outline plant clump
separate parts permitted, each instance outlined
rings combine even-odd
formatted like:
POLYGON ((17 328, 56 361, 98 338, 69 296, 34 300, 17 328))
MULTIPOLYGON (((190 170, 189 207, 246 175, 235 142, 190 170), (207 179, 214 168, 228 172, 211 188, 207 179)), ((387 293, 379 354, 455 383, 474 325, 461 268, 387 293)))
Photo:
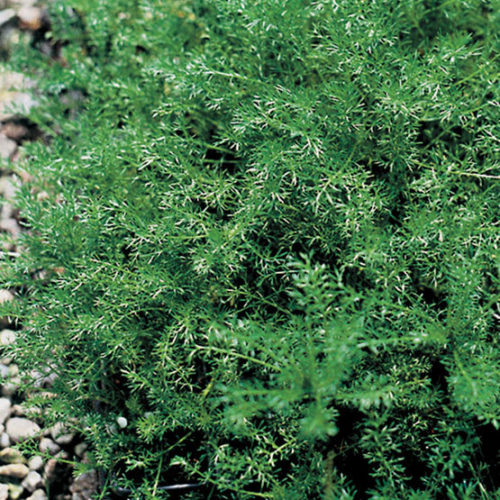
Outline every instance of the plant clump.
POLYGON ((125 492, 132 498, 168 498, 170 485, 184 484, 183 498, 358 499, 493 498, 500 493, 498 457, 493 443, 499 436, 500 351, 498 341, 498 37, 499 13, 494 1, 236 0, 58 0, 50 4, 51 27, 42 38, 53 42, 58 57, 42 57, 31 47, 19 46, 15 55, 19 68, 35 62, 45 99, 30 118, 46 133, 47 141, 26 145, 24 167, 33 179, 21 189, 18 204, 29 231, 22 236, 22 256, 2 264, 2 274, 18 299, 5 306, 21 328, 14 353, 22 366, 55 373, 52 389, 30 387, 32 402, 45 410, 48 419, 76 419, 89 443, 95 465, 104 471, 106 491, 125 492))

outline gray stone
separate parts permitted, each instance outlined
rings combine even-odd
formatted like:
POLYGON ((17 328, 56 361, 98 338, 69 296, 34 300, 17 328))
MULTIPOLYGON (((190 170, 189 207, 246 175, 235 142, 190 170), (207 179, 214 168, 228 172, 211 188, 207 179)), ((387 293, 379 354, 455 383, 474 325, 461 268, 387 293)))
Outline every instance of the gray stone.
POLYGON ((12 218, 12 217, 14 213, 14 209, 10 203, 6 202, 2 202, 2 204, 0 208, 1 214, 1 219, 7 219, 12 218))
POLYGON ((10 22, 15 20, 16 16, 16 11, 13 9, 9 8, 0 11, 0 28, 4 26, 10 22))
POLYGON ((6 136, 2 133, 0 133, 0 158, 4 160, 10 159, 17 149, 17 145, 16 142, 6 136))
POLYGON ((34 83, 28 79, 23 74, 4 70, 5 68, 0 67, 0 121, 6 121, 20 114, 24 115, 28 114, 30 110, 36 103, 34 98, 27 90, 34 87, 34 83))
POLYGON ((22 455, 19 451, 13 448, 6 448, 0 451, 0 462, 7 464, 24 464, 26 461, 22 455))
POLYGON ((19 188, 19 182, 17 177, 11 176, 4 176, 0 178, 0 195, 2 195, 4 199, 8 201, 13 200, 19 188))
POLYGON ((33 96, 31 94, 24 92, 9 92, 4 95, 2 100, 0 100, 0 121, 5 121, 19 115, 27 115, 30 111, 37 103, 33 96))
POLYGON ((90 470, 90 471, 81 475, 76 478, 70 488, 72 495, 72 500, 90 500, 95 494, 97 492, 98 484, 97 474, 96 474, 95 470, 90 470))
POLYGON ((6 398, 0 398, 0 424, 3 424, 10 415, 11 409, 11 403, 10 399, 6 398))
POLYGON ((3 91, 22 88, 26 87, 27 81, 25 77, 22 73, 15 72, 6 70, 5 68, 0 68, 0 90, 3 91))
POLYGON ((82 442, 82 443, 77 444, 74 448, 74 451, 77 456, 81 458, 86 450, 88 449, 88 445, 87 444, 82 442))
POLYGON ((18 391, 21 381, 19 377, 16 377, 12 378, 1 386, 1 395, 5 397, 10 397, 12 396, 18 391))
MULTIPOLYGON (((9 376, 9 368, 8 366, 4 364, 0 364, 0 378, 8 378, 9 376)), ((0 340, 0 344, 4 345, 6 345, 1 342, 1 337, 0 340)))
POLYGON ((26 416, 27 412, 27 410, 24 406, 19 404, 16 404, 12 406, 11 415, 14 416, 18 417, 22 417, 26 416))
POLYGON ((6 448, 10 446, 11 442, 9 436, 6 432, 3 432, 0 436, 0 447, 2 448, 6 448))
POLYGON ((21 485, 15 484, 10 484, 8 485, 9 493, 9 498, 12 500, 16 500, 20 498, 24 491, 24 489, 21 485))
POLYGON ((122 416, 121 416, 117 418, 116 421, 119 427, 122 429, 126 428, 128 424, 128 422, 126 418, 122 416))
MULTIPOLYGON (((15 343, 17 336, 16 332, 8 329, 5 329, 0 332, 0 345, 10 345, 15 343)), ((9 291, 5 290, 0 290, 0 303, 6 301, 1 299, 2 294, 6 300, 10 300, 13 296, 9 291), (3 294, 2 292, 8 292, 3 294), (10 294, 10 299, 8 295, 8 294, 10 294)))
POLYGON ((74 438, 74 434, 66 432, 66 430, 63 424, 59 422, 53 426, 50 430, 50 434, 53 439, 57 444, 61 445, 65 445, 70 443, 74 438))
POLYGON ((10 139, 11 139, 17 143, 30 136, 30 132, 29 128, 19 123, 14 122, 13 120, 2 125, 0 129, 0 132, 10 139))
POLYGON ((21 28, 32 30, 34 31, 40 29, 44 21, 44 13, 42 8, 33 6, 25 6, 20 8, 17 14, 21 28))
POLYGON ((21 485, 30 492, 34 492, 39 487, 43 486, 43 479, 41 475, 37 472, 35 471, 30 471, 22 482, 21 485))
POLYGON ((9 290, 4 289, 0 289, 0 303, 3 303, 11 300, 15 297, 14 296, 9 290))
POLYGON ((47 497, 45 492, 41 489, 38 489, 34 491, 31 496, 30 496, 25 500, 47 500, 47 497))
POLYGON ((14 377, 10 377, 10 375, 9 375, 6 382, 1 386, 1 395, 4 397, 10 397, 17 392, 20 386, 21 382, 21 380, 19 376, 14 377))
POLYGON ((54 455, 58 453, 61 449, 59 445, 55 443, 52 439, 48 438, 44 438, 40 440, 39 449, 42 454, 43 453, 49 453, 50 455, 54 455))
POLYGON ((40 470, 43 466, 43 458, 39 455, 35 455, 30 458, 28 462, 28 467, 32 470, 36 471, 40 470))
POLYGON ((21 231, 20 227, 16 220, 12 218, 8 218, 10 219, 0 219, 0 230, 5 231, 11 234, 14 238, 18 237, 21 231))
POLYGON ((0 466, 0 475, 12 477, 19 479, 23 479, 27 476, 29 472, 29 468, 25 465, 20 463, 11 464, 0 466))
POLYGON ((3 0, 4 5, 7 6, 17 9, 21 8, 22 7, 31 6, 36 4, 38 0, 3 0))
POLYGON ((55 476, 56 470, 58 463, 56 459, 52 458, 45 463, 43 475, 44 478, 51 482, 55 480, 55 476))
POLYGON ((15 417, 11 418, 7 421, 6 428, 7 433, 13 442, 18 442, 34 436, 40 432, 40 427, 34 422, 28 419, 24 418, 15 417))

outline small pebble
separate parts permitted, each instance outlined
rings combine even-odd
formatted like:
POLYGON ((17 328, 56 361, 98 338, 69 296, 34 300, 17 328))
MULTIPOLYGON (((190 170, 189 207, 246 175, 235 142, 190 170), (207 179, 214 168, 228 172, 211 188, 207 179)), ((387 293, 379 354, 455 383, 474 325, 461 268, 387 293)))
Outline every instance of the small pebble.
POLYGON ((26 415, 26 409, 24 406, 17 404, 12 406, 12 412, 11 410, 12 415, 18 417, 22 417, 26 415))
POLYGON ((22 486, 30 492, 34 492, 39 487, 43 486, 43 479, 41 475, 37 472, 35 471, 30 471, 25 478, 22 483, 22 486))
POLYGON ((31 496, 30 496, 25 500, 47 500, 47 497, 45 492, 41 489, 38 489, 34 491, 31 496))
POLYGON ((21 485, 13 484, 12 483, 8 485, 9 492, 9 496, 10 500, 16 500, 20 498, 24 491, 24 489, 21 485))
POLYGON ((21 141, 30 135, 30 130, 25 126, 11 121, 6 123, 1 127, 0 132, 10 139, 11 139, 17 142, 21 141))
POLYGON ((60 445, 66 445, 70 443, 74 438, 74 434, 66 432, 66 430, 63 424, 59 422, 53 426, 50 430, 50 434, 55 442, 60 445))
POLYGON ((15 464, 11 464, 0 466, 0 475, 3 475, 13 477, 20 479, 24 478, 28 475, 29 471, 28 467, 26 465, 18 463, 13 463, 15 464))
POLYGON ((97 475, 95 470, 89 470, 91 471, 82 474, 75 479, 73 483, 70 487, 70 491, 72 492, 73 496, 72 498, 76 500, 88 500, 95 497, 94 496, 97 491, 97 483, 98 485, 97 475))
POLYGON ((38 1, 39 0, 9 0, 3 3, 7 4, 12 7, 18 9, 22 7, 35 5, 38 1))
MULTIPOLYGON (((9 345, 13 344, 16 340, 17 334, 13 330, 5 329, 0 332, 0 345, 9 345)), ((10 294, 11 298, 13 297, 9 291, 1 289, 0 292, 0 303, 5 302, 5 297, 10 294)), ((11 299, 6 299, 9 300, 11 299)))
POLYGON ((3 424, 10 415, 11 411, 11 403, 10 399, 1 397, 3 398, 0 398, 0 424, 3 424))
POLYGON ((21 8, 18 12, 18 16, 21 28, 30 30, 34 31, 40 29, 43 23, 43 10, 39 7, 30 6, 21 8))
POLYGON ((14 238, 18 237, 21 231, 20 227, 16 220, 12 218, 8 218, 10 219, 0 219, 0 230, 3 231, 10 233, 14 238))
POLYGON ((48 438, 44 438, 40 440, 39 449, 42 454, 43 453, 49 453, 50 455, 54 455, 58 453, 61 449, 59 445, 55 443, 52 439, 48 438))
MULTIPOLYGON (((19 115, 26 115, 37 103, 31 94, 26 92, 12 91, 14 92, 8 92, 5 99, 0 100, 0 121, 5 121, 13 118, 19 115)), ((19 88, 21 84, 16 87, 19 88)))
POLYGON ((14 208, 10 203, 2 201, 2 203, 0 207, 1 219, 7 219, 11 218, 14 214, 14 208))
POLYGON ((82 443, 77 444, 74 449, 75 454, 79 457, 82 457, 85 451, 88 449, 88 445, 86 443, 82 442, 82 443))
POLYGON ((26 86, 26 77, 22 73, 10 71, 2 71, 0 74, 0 90, 5 91, 22 88, 26 86))
POLYGON ((24 464, 26 461, 22 455, 17 449, 11 448, 6 448, 0 451, 0 462, 7 464, 24 464))
POLYGON ((0 28, 4 27, 6 25, 10 22, 14 20, 16 16, 16 13, 14 9, 10 8, 8 8, 0 11, 0 28))
POLYGON ((56 459, 52 458, 47 461, 44 467, 44 471, 43 475, 46 480, 52 481, 54 478, 55 473, 58 463, 56 459))
POLYGON ((40 470, 43 466, 43 459, 40 455, 35 455, 30 458, 28 462, 28 467, 32 470, 36 471, 40 470))
POLYGON ((123 429, 123 428, 127 427, 128 423, 127 419, 124 417, 118 417, 116 421, 119 427, 123 429))
POLYGON ((10 446, 11 442, 9 436, 6 432, 3 432, 0 436, 0 447, 2 448, 6 448, 10 446))
POLYGON ((2 133, 0 133, 0 158, 4 160, 10 159, 17 149, 17 143, 2 133))
POLYGON ((9 496, 9 492, 8 485, 4 484, 0 484, 0 500, 8 500, 9 496))
POLYGON ((13 442, 18 442, 34 436, 40 432, 40 427, 34 422, 28 419, 24 418, 15 417, 11 418, 7 421, 6 428, 7 433, 13 442))
POLYGON ((1 388, 1 395, 5 397, 10 397, 14 395, 17 391, 21 382, 20 378, 18 377, 14 377, 9 380, 9 382, 4 383, 1 388))
MULTIPOLYGON (((4 289, 0 289, 0 303, 3 303, 11 300, 15 297, 14 296, 9 290, 4 289)), ((5 330, 1 332, 3 333, 5 330)))
POLYGON ((0 177, 0 193, 6 201, 13 200, 19 188, 19 183, 16 177, 10 175, 6 176, 0 177))

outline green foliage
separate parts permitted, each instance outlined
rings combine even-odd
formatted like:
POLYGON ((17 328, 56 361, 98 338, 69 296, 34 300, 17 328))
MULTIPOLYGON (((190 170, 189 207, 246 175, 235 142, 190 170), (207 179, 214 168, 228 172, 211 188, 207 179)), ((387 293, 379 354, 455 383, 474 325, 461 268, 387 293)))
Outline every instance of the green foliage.
POLYGON ((91 444, 95 462, 138 498, 167 498, 160 485, 189 482, 204 483, 204 488, 187 492, 185 498, 372 499, 495 498, 500 488, 497 450, 491 444, 499 433, 500 352, 498 342, 498 47, 498 1, 437 1, 171 0, 59 0, 52 5, 52 38, 63 41, 59 61, 44 59, 27 46, 17 49, 17 66, 35 65, 46 100, 32 116, 51 140, 27 146, 25 167, 35 180, 22 189, 18 204, 30 230, 22 237, 22 257, 2 265, 3 273, 20 298, 10 312, 24 326, 15 354, 23 366, 50 369, 58 375, 52 388, 30 392, 51 419, 76 417, 91 444), (81 104, 63 98, 77 91, 85 97, 81 104), (119 415, 129 420, 124 431, 115 424, 119 415), (48 389, 57 397, 42 399, 48 389))

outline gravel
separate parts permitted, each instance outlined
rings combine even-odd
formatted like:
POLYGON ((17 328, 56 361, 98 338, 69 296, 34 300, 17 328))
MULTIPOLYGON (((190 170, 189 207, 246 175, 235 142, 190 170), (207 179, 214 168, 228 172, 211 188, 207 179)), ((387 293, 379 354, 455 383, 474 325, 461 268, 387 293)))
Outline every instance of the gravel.
MULTIPOLYGON (((96 496, 98 482, 97 475, 93 470, 74 478, 71 462, 88 462, 87 445, 80 436, 72 432, 62 421, 49 428, 44 428, 37 416, 35 409, 27 407, 21 387, 22 376, 14 359, 6 356, 5 349, 15 345, 18 334, 12 329, 8 319, 0 318, 0 500, 47 500, 50 489, 50 500, 86 500, 96 496), (39 451, 25 456, 15 447, 26 440, 33 440, 39 451)), ((17 175, 10 169, 22 154, 23 143, 40 138, 42 133, 26 118, 26 114, 38 103, 32 92, 37 84, 25 75, 10 71, 0 61, 0 233, 2 237, 0 251, 11 257, 17 257, 21 250, 15 242, 22 231, 18 212, 14 207, 13 199, 21 183, 29 180, 29 176, 20 171, 17 175)), ((0 44, 4 50, 5 41, 18 39, 22 30, 27 34, 47 25, 46 13, 35 0, 0 0, 0 44)), ((54 380, 53 372, 39 373, 39 387, 50 387, 54 380)), ((0 303, 15 300, 15 295, 12 290, 0 288, 0 303)))
POLYGON ((24 418, 15 417, 8 420, 6 426, 6 431, 10 439, 15 443, 22 441, 35 436, 40 433, 41 430, 38 424, 28 419, 24 418))
POLYGON ((26 477, 29 473, 29 469, 26 465, 18 463, 6 465, 4 466, 0 466, 0 476, 4 475, 5 476, 9 476, 15 478, 22 479, 26 477))
POLYGON ((10 416, 12 404, 9 398, 0 398, 0 424, 3 424, 8 417, 10 416))
POLYGON ((2 133, 0 133, 0 159, 7 160, 11 158, 17 150, 17 143, 2 133))

